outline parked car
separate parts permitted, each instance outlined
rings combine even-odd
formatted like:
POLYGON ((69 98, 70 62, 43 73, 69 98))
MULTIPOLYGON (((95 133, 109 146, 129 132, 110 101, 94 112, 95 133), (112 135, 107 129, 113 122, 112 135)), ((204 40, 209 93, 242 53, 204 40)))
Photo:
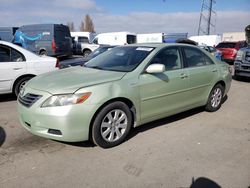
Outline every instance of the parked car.
POLYGON ((86 57, 92 52, 100 46, 99 44, 94 44, 90 43, 94 38, 96 35, 95 33, 87 32, 71 32, 71 34, 73 42, 73 54, 76 55, 83 55, 81 56, 86 57))
POLYGON ((222 60, 227 62, 229 63, 233 63, 236 57, 237 53, 239 49, 247 46, 245 41, 240 41, 238 42, 222 42, 217 45, 216 48, 217 49, 222 52, 222 60))
POLYGON ((115 47, 116 46, 109 46, 103 45, 105 46, 101 46, 95 50, 90 54, 86 57, 74 58, 65 60, 60 62, 59 68, 61 69, 73 66, 83 66, 86 62, 95 57, 101 54, 106 51, 111 49, 115 47))
POLYGON ((20 27, 15 33, 13 43, 17 44, 30 51, 36 53, 40 55, 59 56, 68 56, 72 55, 72 40, 70 34, 69 27, 62 24, 34 24, 32 25, 25 25, 20 27))
POLYGON ((218 50, 214 47, 210 46, 200 45, 202 46, 198 46, 201 48, 207 51, 213 55, 216 59, 221 60, 222 60, 222 52, 218 50))
POLYGON ((220 61, 215 61, 213 57, 207 52, 195 46, 180 44, 133 44, 114 48, 92 59, 82 68, 74 67, 43 75, 36 77, 26 84, 18 98, 18 112, 21 124, 27 130, 36 135, 52 139, 70 142, 81 141, 91 139, 99 146, 105 148, 116 146, 122 142, 127 136, 131 128, 137 126, 168 116, 201 106, 205 106, 206 110, 212 112, 218 110, 221 106, 223 98, 228 92, 231 84, 231 76, 229 65, 220 61), (31 95, 32 100, 27 100, 31 95))
POLYGON ((240 49, 237 54, 234 64, 234 75, 236 78, 241 77, 249 77, 250 79, 250 25, 247 25, 245 29, 245 35, 246 39, 247 47, 243 48, 240 49))
POLYGON ((26 82, 35 76, 40 74, 58 69, 58 63, 56 58, 43 56, 43 58, 14 44, 4 41, 0 41, 0 94, 7 93, 13 93, 17 95, 22 87, 26 84, 26 82))
POLYGON ((89 32, 70 32, 70 33, 72 37, 75 42, 88 43, 89 43, 93 40, 96 35, 95 33, 89 32))

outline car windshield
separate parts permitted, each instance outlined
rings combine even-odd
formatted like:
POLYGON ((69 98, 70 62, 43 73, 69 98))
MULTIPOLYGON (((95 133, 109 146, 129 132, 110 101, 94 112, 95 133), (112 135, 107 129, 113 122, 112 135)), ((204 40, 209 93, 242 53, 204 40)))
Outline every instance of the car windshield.
POLYGON ((101 69, 105 70, 116 71, 129 72, 135 69, 148 55, 152 52, 154 48, 150 47, 127 46, 121 46, 123 47, 117 47, 107 51, 98 56, 93 59, 92 59, 85 64, 86 67, 93 68, 101 69))
POLYGON ((225 43, 221 43, 216 46, 216 48, 235 48, 236 44, 237 43, 232 42, 229 42, 225 43))
POLYGON ((110 47, 100 47, 98 48, 92 52, 89 56, 89 59, 91 59, 95 57, 108 50, 112 48, 110 47))

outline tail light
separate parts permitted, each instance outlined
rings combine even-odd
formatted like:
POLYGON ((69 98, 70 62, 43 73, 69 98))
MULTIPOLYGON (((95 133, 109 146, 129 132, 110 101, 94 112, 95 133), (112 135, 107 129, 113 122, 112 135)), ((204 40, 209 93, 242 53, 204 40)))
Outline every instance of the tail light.
POLYGON ((233 49, 233 54, 237 54, 237 50, 235 49, 233 49))
POLYGON ((52 50, 55 54, 56 50, 56 46, 55 39, 53 39, 52 42, 52 50))
POLYGON ((58 68, 60 68, 60 64, 59 59, 57 59, 55 67, 58 68))

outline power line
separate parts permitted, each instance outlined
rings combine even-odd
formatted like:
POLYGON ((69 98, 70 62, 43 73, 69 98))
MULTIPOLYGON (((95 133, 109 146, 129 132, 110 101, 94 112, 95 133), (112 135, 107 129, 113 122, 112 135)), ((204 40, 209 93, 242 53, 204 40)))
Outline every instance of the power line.
POLYGON ((212 26, 214 29, 215 27, 216 12, 214 10, 214 5, 216 4, 216 0, 202 0, 202 4, 201 9, 199 22, 198 35, 203 35, 201 34, 209 35, 211 34, 211 30, 212 26), (214 23, 212 22, 214 21, 214 23), (213 19, 214 17, 214 20, 213 19))

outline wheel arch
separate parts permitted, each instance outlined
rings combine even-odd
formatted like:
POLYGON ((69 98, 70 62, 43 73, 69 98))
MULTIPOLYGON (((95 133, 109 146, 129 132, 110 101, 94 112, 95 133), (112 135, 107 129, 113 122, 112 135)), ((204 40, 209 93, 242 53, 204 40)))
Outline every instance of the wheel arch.
POLYGON ((84 48, 82 51, 83 54, 85 51, 91 51, 92 53, 92 50, 88 48, 84 48))
MULTIPOLYGON (((217 82, 216 83, 213 87, 218 84, 222 85, 222 86, 225 91, 226 85, 226 83, 222 80, 221 80, 217 82)), ((224 91, 223 90, 223 92, 224 92, 224 91)))
MULTIPOLYGON (((90 122, 89 131, 89 139, 93 139, 91 137, 92 133, 92 129, 93 123, 97 115, 103 108, 109 104, 113 103, 114 102, 122 102, 126 104, 129 108, 132 114, 132 122, 136 122, 136 109, 134 104, 130 99, 123 97, 118 97, 111 99, 102 104, 96 111, 92 117, 90 122)), ((131 126, 134 127, 134 125, 131 126)))
POLYGON ((39 50, 39 54, 42 54, 40 53, 44 51, 47 52, 46 48, 40 48, 39 50))
POLYGON ((22 75, 16 78, 12 86, 12 91, 14 94, 15 85, 16 87, 17 82, 23 78, 28 77, 34 77, 37 75, 31 74, 24 74, 26 75, 22 75))

